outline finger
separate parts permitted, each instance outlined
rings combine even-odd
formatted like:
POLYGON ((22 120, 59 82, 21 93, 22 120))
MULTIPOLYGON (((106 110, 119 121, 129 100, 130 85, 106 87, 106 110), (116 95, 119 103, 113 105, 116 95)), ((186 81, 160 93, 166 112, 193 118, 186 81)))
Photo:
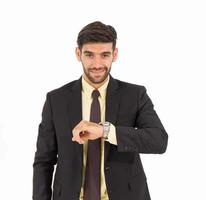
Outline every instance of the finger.
POLYGON ((74 133, 73 134, 72 141, 78 141, 79 139, 79 134, 76 130, 72 132, 74 133))
POLYGON ((74 138, 73 136, 72 141, 78 142, 76 143, 82 144, 82 139, 75 137, 74 138))
POLYGON ((76 132, 73 137, 74 142, 75 141, 79 141, 80 137, 78 132, 76 132))
POLYGON ((83 136, 86 130, 86 125, 88 122, 84 120, 81 121, 81 122, 76 125, 72 131, 73 137, 72 136, 72 141, 75 141, 79 143, 79 144, 83 144, 84 142, 81 137, 82 137, 82 134, 83 136))
POLYGON ((80 134, 80 133, 85 131, 85 126, 81 125, 77 126, 73 129, 73 136, 77 135, 75 134, 80 134))
POLYGON ((74 127, 72 133, 73 131, 73 136, 75 132, 79 132, 79 133, 84 131, 88 131, 87 130, 89 126, 92 122, 86 121, 87 120, 83 120, 81 121, 74 127))
POLYGON ((72 141, 75 141, 79 143, 79 144, 83 144, 84 142, 85 141, 81 138, 79 133, 75 133, 73 137, 72 136, 72 141))

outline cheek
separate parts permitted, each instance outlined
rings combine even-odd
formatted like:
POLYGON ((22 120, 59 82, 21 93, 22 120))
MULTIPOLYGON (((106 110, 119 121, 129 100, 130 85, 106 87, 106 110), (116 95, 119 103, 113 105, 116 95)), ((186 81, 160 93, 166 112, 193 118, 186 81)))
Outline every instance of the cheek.
POLYGON ((89 68, 92 63, 93 62, 83 59, 81 61, 85 69, 86 67, 86 69, 89 68))
POLYGON ((113 62, 112 58, 111 60, 107 60, 105 63, 105 65, 109 68, 112 64, 112 60, 113 62))

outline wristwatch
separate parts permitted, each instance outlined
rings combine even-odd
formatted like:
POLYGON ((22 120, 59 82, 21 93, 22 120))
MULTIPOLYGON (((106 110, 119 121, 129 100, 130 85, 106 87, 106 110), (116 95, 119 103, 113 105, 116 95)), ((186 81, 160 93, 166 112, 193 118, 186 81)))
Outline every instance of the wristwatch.
POLYGON ((103 139, 108 139, 108 135, 110 130, 110 122, 100 122, 99 124, 103 126, 103 137, 102 135, 103 139))

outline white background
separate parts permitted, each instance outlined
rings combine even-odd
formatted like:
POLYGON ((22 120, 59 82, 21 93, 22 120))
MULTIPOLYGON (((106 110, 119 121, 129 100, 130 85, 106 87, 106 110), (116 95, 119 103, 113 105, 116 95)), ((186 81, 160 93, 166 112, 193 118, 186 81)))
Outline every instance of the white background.
POLYGON ((76 61, 74 50, 76 46, 76 37, 81 28, 87 24, 96 20, 112 25, 116 28, 118 35, 119 58, 113 66, 111 73, 113 77, 124 81, 146 86, 149 95, 162 122, 169 135, 169 142, 167 152, 162 155, 141 155, 146 174, 152 200, 199 200, 206 199, 205 189, 206 181, 206 166, 205 162, 206 144, 205 129, 206 97, 205 93, 206 41, 206 7, 204 1, 196 0, 172 0, 116 1, 106 0, 102 1, 80 0, 71 1, 37 0, 33 1, 29 0, 0 0, 0 7, 0 189, 0 200, 12 200, 16 199, 27 200, 32 198, 32 167, 39 124, 41 119, 41 113, 47 92, 80 77, 82 73, 82 65, 76 61))

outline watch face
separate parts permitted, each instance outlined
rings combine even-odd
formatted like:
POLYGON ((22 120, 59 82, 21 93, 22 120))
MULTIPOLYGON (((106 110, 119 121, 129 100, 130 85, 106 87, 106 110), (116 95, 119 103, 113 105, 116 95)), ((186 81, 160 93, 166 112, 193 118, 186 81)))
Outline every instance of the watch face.
POLYGON ((103 133, 104 131, 103 135, 104 139, 108 139, 108 136, 110 128, 110 123, 108 122, 104 122, 103 125, 103 133))
POLYGON ((106 124, 107 126, 111 124, 109 122, 105 122, 105 126, 106 124))

